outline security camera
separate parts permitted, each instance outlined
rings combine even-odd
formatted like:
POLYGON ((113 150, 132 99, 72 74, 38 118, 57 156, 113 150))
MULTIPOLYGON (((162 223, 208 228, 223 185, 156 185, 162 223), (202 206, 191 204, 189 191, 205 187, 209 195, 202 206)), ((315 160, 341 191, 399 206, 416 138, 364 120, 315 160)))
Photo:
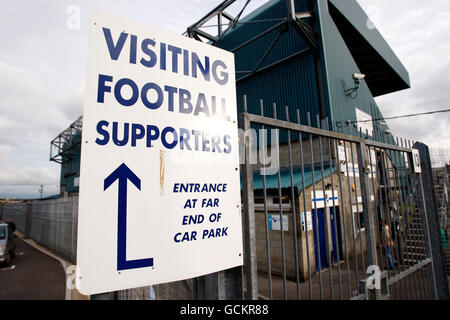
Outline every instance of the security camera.
POLYGON ((354 80, 355 86, 355 87, 348 89, 344 90, 344 92, 346 96, 350 96, 350 98, 355 99, 357 96, 357 91, 359 88, 361 81, 365 79, 365 74, 354 73, 352 76, 354 80))
POLYGON ((365 79, 365 74, 361 74, 355 73, 353 75, 353 80, 354 78, 355 82, 359 83, 363 80, 365 79))

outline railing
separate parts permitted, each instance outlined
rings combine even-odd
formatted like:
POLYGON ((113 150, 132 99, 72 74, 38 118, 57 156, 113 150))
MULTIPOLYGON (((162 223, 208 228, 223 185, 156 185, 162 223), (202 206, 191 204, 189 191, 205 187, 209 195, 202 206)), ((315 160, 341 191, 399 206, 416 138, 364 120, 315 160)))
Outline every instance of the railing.
POLYGON ((375 141, 373 134, 352 131, 351 126, 348 133, 331 131, 288 121, 265 117, 244 112, 240 118, 241 130, 241 150, 245 158, 241 171, 243 182, 246 298, 254 299, 436 299, 436 289, 425 199, 421 176, 413 172, 411 142, 387 137, 385 141, 375 141), (283 206, 280 201, 276 213, 267 205, 272 197, 290 197, 290 207, 283 206), (278 137, 283 130, 287 135, 287 141, 280 144, 278 137), (271 134, 270 143, 266 142, 269 130, 271 134), (255 206, 255 193, 259 204, 255 206), (274 218, 279 222, 274 226, 274 218))

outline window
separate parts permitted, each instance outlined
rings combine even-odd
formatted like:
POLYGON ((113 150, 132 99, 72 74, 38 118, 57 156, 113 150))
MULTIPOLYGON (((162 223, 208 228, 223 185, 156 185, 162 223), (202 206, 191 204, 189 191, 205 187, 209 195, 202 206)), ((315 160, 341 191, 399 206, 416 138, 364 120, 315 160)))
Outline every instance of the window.
MULTIPOLYGON (((290 202, 289 197, 287 196, 282 196, 282 204, 289 204, 290 202)), ((278 204, 280 203, 279 198, 280 197, 273 197, 273 201, 272 199, 273 204, 278 204)))
POLYGON ((254 197, 254 203, 257 204, 264 204, 264 197, 254 197))
MULTIPOLYGON (((273 210, 278 209, 279 209, 280 205, 280 197, 277 195, 267 195, 266 199, 267 209, 273 210)), ((264 207, 264 197, 260 195, 256 195, 254 198, 254 203, 256 207, 260 209, 264 207)), ((281 202, 281 206, 284 208, 290 208, 291 206, 291 201, 289 195, 285 195, 281 197, 282 201, 281 202)))

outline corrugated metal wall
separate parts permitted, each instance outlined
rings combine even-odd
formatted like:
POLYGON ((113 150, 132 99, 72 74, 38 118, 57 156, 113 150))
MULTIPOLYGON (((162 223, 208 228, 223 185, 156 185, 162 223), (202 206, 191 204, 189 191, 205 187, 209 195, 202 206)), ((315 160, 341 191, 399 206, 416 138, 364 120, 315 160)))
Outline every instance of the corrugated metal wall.
POLYGON ((69 260, 73 263, 76 263, 77 235, 78 207, 78 196, 58 199, 35 201, 28 203, 6 203, 1 205, 3 214, 3 219, 6 220, 10 218, 14 221, 18 230, 38 243, 61 255, 69 260))
MULTIPOLYGON (((248 111, 256 114, 260 114, 260 98, 265 102, 264 113, 268 116, 273 116, 273 103, 276 102, 278 118, 285 119, 285 106, 289 106, 289 116, 291 120, 296 120, 296 109, 300 108, 302 124, 306 124, 306 113, 310 112, 315 124, 315 116, 319 111, 319 104, 313 54, 310 50, 303 54, 270 70, 261 72, 243 80, 239 80, 243 75, 237 74, 237 104, 239 113, 243 111, 243 94, 247 95, 248 111)), ((279 32, 275 30, 235 52, 236 71, 250 71, 254 69, 279 32)), ((289 28, 284 32, 260 66, 262 68, 309 47, 290 25, 289 28)), ((216 45, 221 48, 231 50, 262 32, 279 23, 280 21, 245 23, 239 25, 225 35, 216 45)), ((274 19, 287 17, 287 8, 286 1, 272 1, 263 6, 241 21, 250 21, 274 19)), ((306 0, 296 0, 296 11, 308 11, 306 0)), ((281 140, 285 139, 281 133, 281 140)))
MULTIPOLYGON (((278 32, 274 30, 248 45, 235 51, 235 57, 237 76, 237 104, 239 113, 243 111, 243 95, 247 95, 248 111, 256 114, 260 113, 260 99, 264 100, 264 112, 266 116, 273 117, 273 103, 277 102, 277 114, 280 119, 286 119, 285 112, 285 106, 289 106, 289 116, 291 120, 296 120, 296 109, 300 109, 301 120, 302 124, 307 124, 307 112, 311 115, 312 125, 316 127, 316 117, 319 113, 319 95, 317 85, 317 79, 313 51, 309 51, 272 69, 255 74, 250 77, 240 80, 245 75, 238 72, 253 70, 268 49, 278 32)), ((330 4, 328 0, 318 0, 314 8, 308 8, 307 0, 295 0, 296 12, 314 10, 320 26, 319 38, 321 61, 323 72, 325 92, 326 110, 332 130, 337 131, 342 131, 335 126, 336 121, 357 121, 355 109, 359 109, 375 118, 381 118, 381 113, 367 84, 363 81, 357 93, 357 97, 353 99, 345 95, 344 91, 355 86, 352 76, 355 73, 361 73, 354 59, 331 16, 328 9, 330 4)), ((217 42, 216 46, 230 51, 280 22, 280 19, 287 17, 287 0, 274 0, 264 5, 243 19, 240 24, 228 32, 217 42), (256 22, 262 20, 274 20, 265 22, 256 22), (250 21, 254 23, 244 23, 250 21)), ((259 67, 262 68, 295 53, 308 48, 308 46, 299 34, 290 25, 259 67)), ((281 132, 280 136, 281 142, 285 142, 287 136, 281 132)), ((353 128, 352 134, 357 135, 357 129, 353 128)), ((349 5, 354 5, 353 0, 348 0, 349 5)), ((348 127, 346 133, 350 133, 348 127)))

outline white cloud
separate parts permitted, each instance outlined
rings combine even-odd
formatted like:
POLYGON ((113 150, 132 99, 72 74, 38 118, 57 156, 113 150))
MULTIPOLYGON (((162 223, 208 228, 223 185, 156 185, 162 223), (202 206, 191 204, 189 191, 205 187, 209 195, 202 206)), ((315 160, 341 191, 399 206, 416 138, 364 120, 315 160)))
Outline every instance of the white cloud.
MULTIPOLYGON (((450 49, 450 34, 449 30, 450 4, 447 0, 429 0, 424 6, 421 0, 404 0, 400 1, 380 0, 357 0, 364 9, 377 8, 375 11, 383 13, 376 16, 374 21, 380 32, 386 39, 405 66, 409 72, 411 81, 411 89, 406 90, 380 97, 376 99, 379 106, 385 116, 417 113, 450 108, 450 74, 446 71, 450 69, 450 57, 448 53, 450 49), (428 103, 434 101, 442 101, 434 103, 428 103)), ((441 145, 446 141, 450 141, 450 131, 447 127, 450 123, 450 113, 431 115, 387 121, 395 135, 406 137, 430 145, 441 145)))
POLYGON ((43 184, 46 185, 55 184, 55 182, 58 177, 56 173, 52 171, 45 167, 27 166, 29 167, 22 167, 18 169, 0 169, 1 185, 13 186, 39 185, 43 184))
MULTIPOLYGON (((50 140, 54 136, 71 122, 64 112, 58 108, 57 102, 58 98, 51 94, 51 89, 35 73, 20 66, 15 66, 0 59, 0 94, 2 98, 0 102, 1 113, 0 120, 0 197, 7 196, 20 196, 31 195, 31 186, 43 184, 52 186, 52 193, 58 193, 53 186, 59 184, 59 167, 48 161, 49 144, 50 140)), ((39 195, 35 192, 34 196, 39 195)))

